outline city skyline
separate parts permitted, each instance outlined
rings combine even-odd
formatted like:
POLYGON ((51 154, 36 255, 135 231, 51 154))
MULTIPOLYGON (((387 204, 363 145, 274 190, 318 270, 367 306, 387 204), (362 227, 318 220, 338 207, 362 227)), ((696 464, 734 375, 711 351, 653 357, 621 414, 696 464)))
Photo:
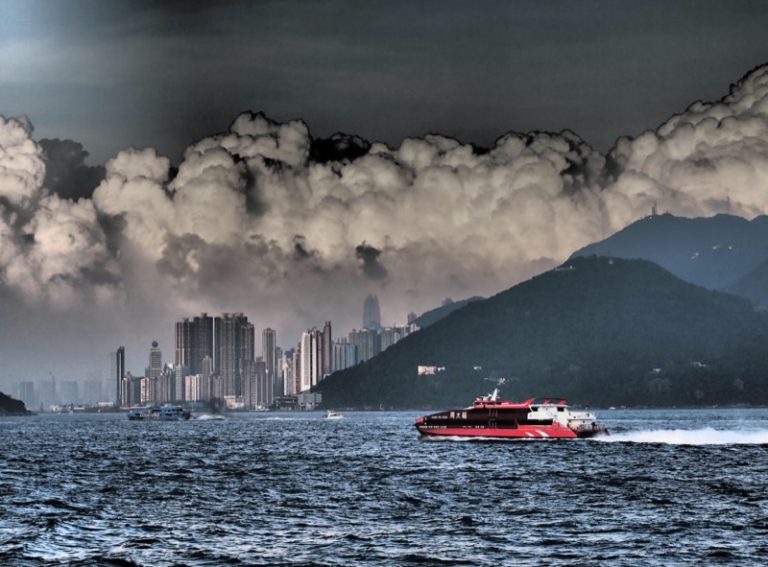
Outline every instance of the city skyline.
POLYGON ((321 329, 315 326, 308 328, 298 337, 285 337, 286 348, 279 345, 277 332, 269 326, 261 330, 261 354, 257 355, 256 328, 243 313, 201 314, 177 320, 174 325, 175 341, 164 351, 158 340, 151 340, 148 349, 141 350, 132 358, 145 360, 144 370, 129 367, 126 347, 122 345, 108 355, 109 371, 106 376, 93 380, 58 380, 52 372, 44 379, 15 381, 9 390, 32 407, 46 408, 85 404, 92 406, 114 403, 119 407, 164 403, 222 401, 231 409, 269 408, 277 399, 306 393, 333 372, 354 366, 371 358, 418 329, 415 313, 409 313, 407 324, 388 326, 380 325, 380 308, 376 296, 367 295, 362 308, 362 326, 334 336, 331 321, 325 321, 321 329))
POLYGON ((438 306, 447 297, 491 296, 563 262, 577 249, 610 236, 655 208, 687 218, 727 213, 751 219, 765 211, 767 121, 762 101, 768 81, 768 40, 762 30, 768 6, 752 3, 564 3, 554 8, 491 1, 480 9, 468 2, 352 6, 333 2, 294 11, 291 3, 106 4, 83 0, 64 3, 6 2, 2 4, 0 76, 0 300, 0 385, 26 378, 97 379, 108 371, 103 353, 122 343, 131 357, 145 348, 147 337, 171 345, 175 331, 166 324, 181 314, 244 312, 257 325, 289 337, 330 319, 338 329, 360 325, 359 302, 374 294, 386 307, 385 325, 438 306))

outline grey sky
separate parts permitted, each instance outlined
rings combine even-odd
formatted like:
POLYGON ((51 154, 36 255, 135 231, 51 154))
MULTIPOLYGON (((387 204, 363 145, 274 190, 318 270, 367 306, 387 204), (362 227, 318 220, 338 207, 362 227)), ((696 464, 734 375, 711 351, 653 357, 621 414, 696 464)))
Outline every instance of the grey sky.
POLYGON ((83 143, 95 162, 103 161, 128 145, 153 146, 176 161, 189 142, 222 129, 243 109, 262 110, 276 119, 304 118, 315 136, 341 130, 397 145, 404 136, 436 131, 483 145, 507 131, 571 129, 599 149, 606 150, 617 136, 649 129, 695 100, 718 97, 735 78, 768 59, 768 4, 760 2, 281 2, 50 2, 6 0, 0 4, 0 114, 27 114, 36 126, 36 137, 72 138, 83 143))

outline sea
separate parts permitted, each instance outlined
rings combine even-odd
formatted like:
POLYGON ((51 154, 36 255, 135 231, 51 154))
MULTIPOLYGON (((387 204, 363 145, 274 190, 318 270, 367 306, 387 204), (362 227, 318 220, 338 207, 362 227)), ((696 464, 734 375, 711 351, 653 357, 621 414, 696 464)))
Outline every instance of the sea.
POLYGON ((469 566, 581 566, 768 565, 768 409, 721 409, 595 410, 612 434, 600 439, 560 441, 429 441, 420 439, 413 425, 417 412, 345 412, 342 420, 324 421, 322 413, 231 413, 223 419, 196 418, 187 422, 131 422, 122 414, 52 414, 0 419, 0 566, 72 565, 167 566, 269 565, 274 566, 464 565, 469 566))

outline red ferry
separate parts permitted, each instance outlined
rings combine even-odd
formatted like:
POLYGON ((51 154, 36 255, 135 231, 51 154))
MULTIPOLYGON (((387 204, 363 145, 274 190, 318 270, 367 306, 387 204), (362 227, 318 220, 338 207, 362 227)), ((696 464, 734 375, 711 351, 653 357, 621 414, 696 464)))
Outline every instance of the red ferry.
POLYGON ((565 439, 586 438, 608 433, 607 429, 597 422, 595 415, 589 412, 575 412, 570 410, 565 399, 559 398, 533 398, 521 403, 499 400, 497 388, 491 394, 476 399, 472 406, 462 409, 445 411, 417 418, 415 426, 421 435, 427 437, 459 437, 525 439, 565 439))

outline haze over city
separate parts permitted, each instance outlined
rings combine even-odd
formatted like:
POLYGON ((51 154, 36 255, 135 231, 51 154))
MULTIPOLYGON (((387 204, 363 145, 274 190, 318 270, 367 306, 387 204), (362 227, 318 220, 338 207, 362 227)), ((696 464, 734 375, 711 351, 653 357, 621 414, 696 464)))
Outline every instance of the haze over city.
POLYGON ((151 340, 172 353, 174 321, 201 313, 245 312, 257 328, 276 328, 279 345, 293 347, 304 329, 331 320, 340 334, 361 325, 363 299, 371 292, 380 298, 383 324, 405 323, 408 312, 422 313, 446 299, 493 294, 562 262, 576 249, 606 237, 656 208, 682 216, 706 216, 726 212, 752 219, 765 211, 768 153, 766 6, 759 3, 564 3, 556 11, 513 3, 422 3, 418 4, 274 3, 177 4, 4 2, 0 8, 0 141, 0 383, 55 375, 63 379, 99 378, 106 369, 107 353, 126 344, 129 369, 142 370, 151 340), (337 131, 349 135, 323 142, 337 131))

